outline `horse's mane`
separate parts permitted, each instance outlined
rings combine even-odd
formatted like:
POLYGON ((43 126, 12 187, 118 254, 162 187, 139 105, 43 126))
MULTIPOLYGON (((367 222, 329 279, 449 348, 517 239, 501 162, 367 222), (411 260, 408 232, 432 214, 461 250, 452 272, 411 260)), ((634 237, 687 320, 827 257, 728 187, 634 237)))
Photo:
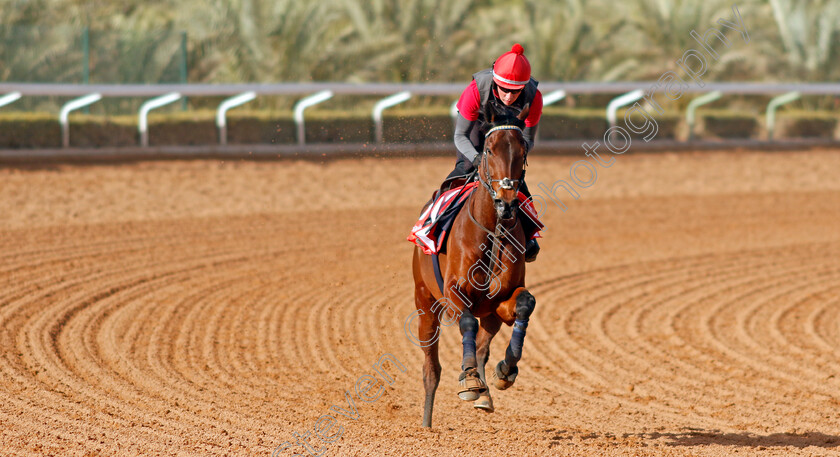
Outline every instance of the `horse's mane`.
POLYGON ((488 131, 495 127, 512 125, 524 130, 525 126, 525 122, 517 117, 517 113, 510 109, 503 107, 495 107, 492 103, 488 103, 484 113, 484 121, 482 127, 482 131, 488 131))
MULTIPOLYGON (((484 121, 481 127, 481 132, 489 132, 492 128, 502 126, 515 126, 521 129, 525 129, 525 122, 517 117, 519 113, 503 106, 495 106, 491 103, 488 103, 484 111, 484 121)), ((527 145, 523 136, 519 136, 519 140, 523 146, 525 153, 525 162, 527 165, 527 145)))

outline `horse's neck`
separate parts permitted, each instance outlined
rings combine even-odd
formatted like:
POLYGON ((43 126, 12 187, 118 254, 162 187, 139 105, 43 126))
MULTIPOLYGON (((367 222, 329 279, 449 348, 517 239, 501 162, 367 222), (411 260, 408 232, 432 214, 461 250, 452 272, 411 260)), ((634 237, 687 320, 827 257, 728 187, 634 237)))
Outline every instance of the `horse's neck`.
POLYGON ((494 232, 498 220, 492 197, 480 184, 475 190, 470 197, 471 212, 476 221, 489 230, 494 232))
POLYGON ((498 233, 496 225, 501 222, 498 218, 493 199, 484 188, 480 187, 473 192, 468 203, 474 220, 484 228, 475 227, 475 223, 470 223, 474 228, 470 236, 466 241, 467 249, 466 258, 471 259, 474 267, 479 265, 478 260, 483 261, 477 271, 470 270, 470 280, 477 280, 478 284, 489 285, 491 281, 496 281, 496 287, 512 293, 512 289, 521 285, 524 266, 521 262, 517 264, 518 254, 525 251, 519 247, 514 247, 512 243, 518 246, 523 246, 524 240, 512 240, 510 236, 521 236, 522 230, 515 228, 520 225, 516 218, 511 224, 503 224, 504 229, 503 233, 498 233), (488 234, 485 230, 492 232, 488 234))

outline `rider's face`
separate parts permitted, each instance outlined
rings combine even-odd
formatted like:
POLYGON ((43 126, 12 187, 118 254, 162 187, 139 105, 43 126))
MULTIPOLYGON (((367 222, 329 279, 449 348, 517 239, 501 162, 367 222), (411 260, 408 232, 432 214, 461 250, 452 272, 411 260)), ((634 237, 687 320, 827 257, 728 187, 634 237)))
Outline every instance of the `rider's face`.
POLYGON ((507 89, 497 85, 497 92, 500 100, 507 106, 508 106, 515 102, 518 97, 521 93, 522 89, 507 89))

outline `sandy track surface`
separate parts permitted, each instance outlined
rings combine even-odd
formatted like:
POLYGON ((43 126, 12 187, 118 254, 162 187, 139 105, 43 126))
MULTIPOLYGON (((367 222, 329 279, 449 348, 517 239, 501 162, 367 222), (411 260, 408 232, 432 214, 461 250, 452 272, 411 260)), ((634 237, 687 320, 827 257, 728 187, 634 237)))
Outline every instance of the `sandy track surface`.
MULTIPOLYGON (((838 455, 840 444, 840 151, 624 155, 611 168, 599 168, 599 179, 563 212, 555 205, 545 210, 547 228, 539 261, 528 266, 528 284, 537 300, 516 385, 506 392, 493 391, 496 413, 484 414, 455 396, 461 339, 455 327, 446 328, 441 339, 443 371, 432 430, 422 429, 421 351, 403 336, 403 322, 414 309, 407 232, 433 187, 452 167, 449 159, 342 160, 327 162, 155 162, 120 165, 0 168, 0 447, 2 455, 269 455, 282 443, 310 431, 310 442, 330 455, 838 455), (375 402, 360 402, 354 386, 386 352, 394 355, 407 370, 384 364, 393 381, 375 402), (326 445, 314 437, 315 423, 335 405, 349 410, 345 393, 355 399, 355 419, 333 412, 342 437, 326 445)), ((528 177, 531 188, 568 178, 569 166, 580 157, 533 157, 528 177)), ((511 330, 504 328, 491 347, 491 364, 501 357, 511 330)), ((295 446, 280 455, 306 452, 295 446)))

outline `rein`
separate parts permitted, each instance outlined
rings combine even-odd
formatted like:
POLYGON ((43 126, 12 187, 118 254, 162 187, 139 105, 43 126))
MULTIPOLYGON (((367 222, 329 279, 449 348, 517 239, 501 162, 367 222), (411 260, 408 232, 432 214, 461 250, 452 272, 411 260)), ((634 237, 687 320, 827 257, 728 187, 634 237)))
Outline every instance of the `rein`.
MULTIPOLYGON (((492 273, 495 273, 497 261, 496 261, 501 245, 501 239, 506 236, 501 231, 503 227, 500 223, 498 213, 495 228, 495 232, 491 231, 478 222, 471 213, 471 205, 467 204, 467 211, 471 221, 477 226, 492 237, 493 242, 492 246, 490 259, 491 263, 490 267, 492 273)), ((509 234, 519 223, 518 217, 517 217, 513 226, 508 231, 509 234)))

